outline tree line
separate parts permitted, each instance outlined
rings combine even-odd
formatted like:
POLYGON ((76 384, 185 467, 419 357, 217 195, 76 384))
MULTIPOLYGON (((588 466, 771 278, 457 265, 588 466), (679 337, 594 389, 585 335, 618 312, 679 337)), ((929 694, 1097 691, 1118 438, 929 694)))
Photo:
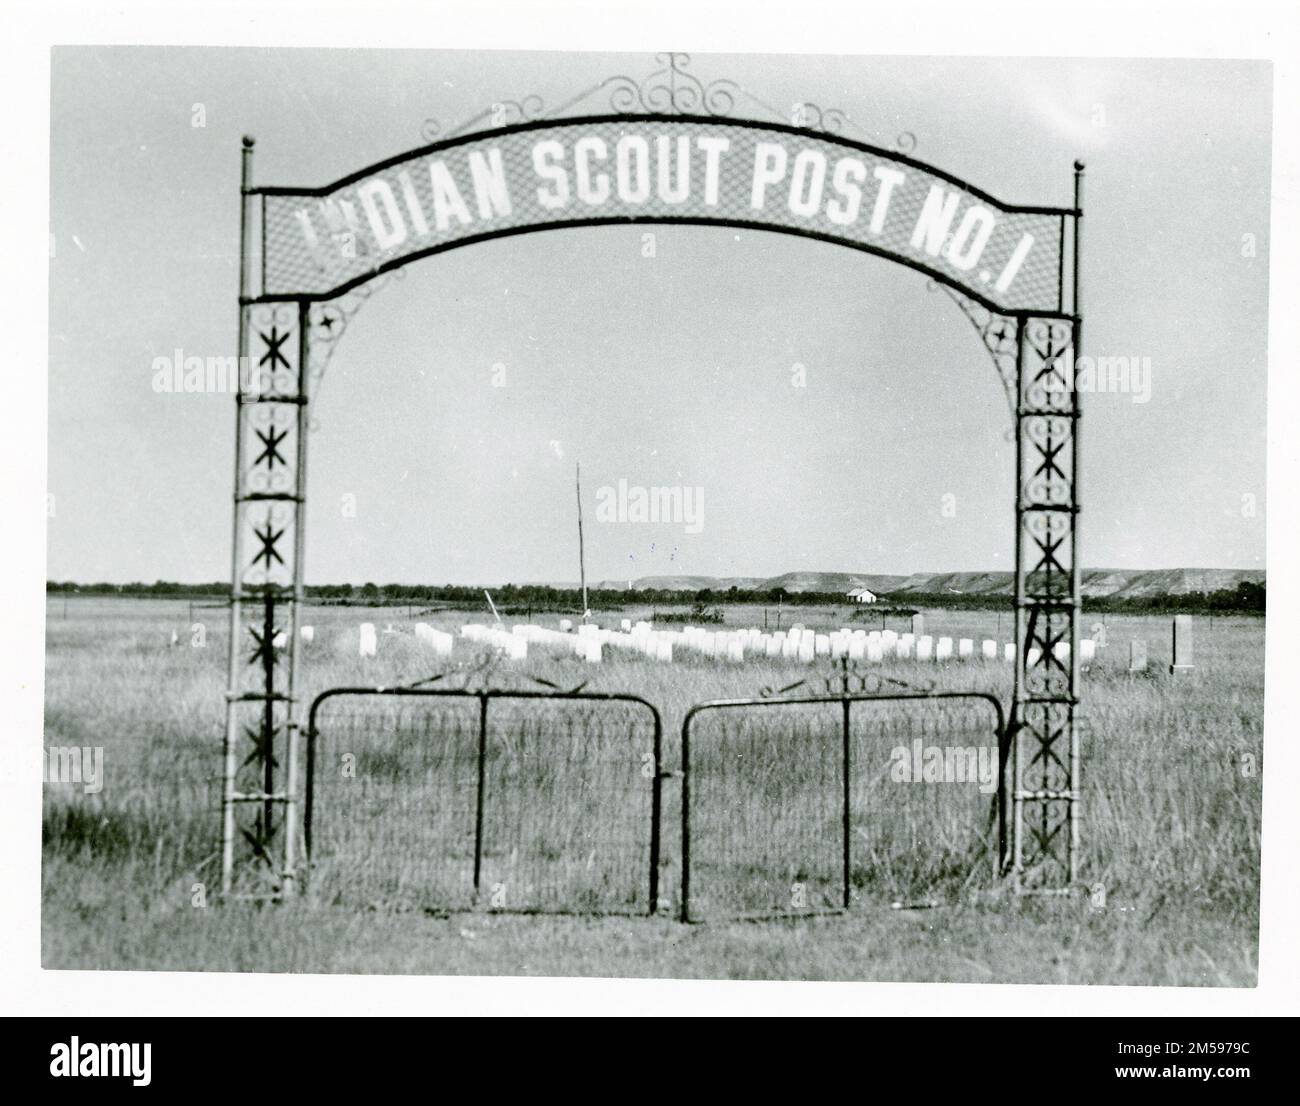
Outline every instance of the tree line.
MULTIPOLYGON (((701 610, 726 605, 744 604, 774 607, 850 606, 866 615, 910 613, 924 607, 963 610, 1011 610, 1014 598, 1008 594, 906 592, 881 595, 879 604, 855 605, 841 592, 789 592, 782 588, 742 589, 734 586, 727 589, 678 590, 650 588, 588 590, 588 606, 593 610, 616 610, 628 606, 690 606, 701 610)), ((360 585, 341 584, 309 585, 304 590, 307 597, 317 603, 344 605, 435 605, 472 608, 484 605, 484 588, 461 585, 414 585, 365 583, 360 585)), ((1266 602, 1266 585, 1244 581, 1232 589, 1140 597, 1085 597, 1084 608, 1101 613, 1187 612, 1264 613, 1266 602)), ((229 583, 80 583, 49 581, 47 593, 162 598, 221 598, 230 595, 229 583)), ((581 594, 578 588, 509 584, 488 589, 500 613, 580 613, 581 594)))

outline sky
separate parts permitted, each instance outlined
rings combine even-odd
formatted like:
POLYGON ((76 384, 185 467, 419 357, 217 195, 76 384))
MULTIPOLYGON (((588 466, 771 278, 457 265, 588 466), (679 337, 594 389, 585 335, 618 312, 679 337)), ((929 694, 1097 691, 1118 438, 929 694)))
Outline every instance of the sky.
MULTIPOLYGON (((1011 569, 1014 489, 1009 402, 975 331, 950 298, 913 270, 858 252, 762 231, 660 226, 646 258, 642 227, 575 228, 485 242, 410 264, 355 316, 312 400, 306 582, 502 583, 577 579, 574 464, 581 462, 588 579, 620 581, 646 575, 768 576, 791 571, 890 573, 1011 569), (696 525, 603 520, 597 507, 617 485, 691 488, 701 508, 696 525)), ((56 48, 52 68, 48 577, 75 581, 221 580, 229 573, 234 401, 229 395, 156 393, 156 357, 232 355, 237 334, 239 136, 256 135, 255 183, 315 187, 422 144, 431 119, 443 134, 496 101, 539 95, 549 110, 615 73, 642 78, 657 68, 653 55, 183 48, 56 48)), ((1082 446, 1082 557, 1088 568, 1264 567, 1271 67, 1261 62, 695 55, 688 68, 705 81, 726 77, 777 108, 809 101, 848 115, 847 135, 888 147, 909 131, 918 157, 1010 203, 1069 206, 1076 157, 1088 162, 1082 278, 1086 356, 1130 356, 1150 365, 1149 391, 1086 396, 1082 446)))

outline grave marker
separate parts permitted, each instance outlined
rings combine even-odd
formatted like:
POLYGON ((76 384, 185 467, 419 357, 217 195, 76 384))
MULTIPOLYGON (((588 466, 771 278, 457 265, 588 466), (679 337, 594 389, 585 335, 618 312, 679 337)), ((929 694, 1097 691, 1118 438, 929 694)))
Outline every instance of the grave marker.
POLYGON ((1146 671, 1148 662, 1147 643, 1141 639, 1131 639, 1130 644, 1129 673, 1138 673, 1146 671))

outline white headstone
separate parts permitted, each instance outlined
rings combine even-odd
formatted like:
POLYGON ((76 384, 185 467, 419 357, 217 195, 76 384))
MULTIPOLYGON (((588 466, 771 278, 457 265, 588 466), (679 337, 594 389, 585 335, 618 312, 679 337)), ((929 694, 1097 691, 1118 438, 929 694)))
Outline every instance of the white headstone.
POLYGON ((981 646, 983 659, 990 660, 996 660, 998 652, 998 644, 995 640, 989 639, 983 639, 981 646))
POLYGON ((973 639, 961 638, 958 642, 958 655, 962 658, 970 658, 973 654, 973 650, 974 644, 973 639))
POLYGON ((933 638, 929 635, 922 635, 916 638, 915 645, 915 656, 918 661, 928 661, 932 659, 933 643, 933 638))
POLYGON ((377 638, 375 627, 372 623, 362 623, 360 627, 359 646, 359 657, 375 657, 377 652, 377 638))
POLYGON ((940 637, 937 642, 935 648, 935 657, 936 661, 942 661, 952 658, 953 642, 950 637, 940 637))
POLYGON ((305 625, 300 628, 300 637, 303 642, 309 644, 313 642, 315 633, 314 626, 310 625, 305 625))

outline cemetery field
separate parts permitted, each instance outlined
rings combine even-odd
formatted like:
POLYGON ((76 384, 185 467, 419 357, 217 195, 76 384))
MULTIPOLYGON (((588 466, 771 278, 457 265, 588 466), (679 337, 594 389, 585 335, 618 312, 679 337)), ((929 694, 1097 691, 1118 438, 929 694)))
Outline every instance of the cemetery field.
MULTIPOLYGON (((44 968, 556 975, 1252 986, 1256 980, 1263 752, 1264 620, 1247 617, 1195 618, 1195 672, 1170 677, 1170 616, 1084 616, 1085 631, 1104 621, 1104 641, 1084 676, 1082 874, 1092 893, 1065 900, 1008 900, 986 877, 938 876, 929 889, 909 885, 907 901, 891 898, 892 883, 866 884, 847 914, 764 921, 719 920, 689 927, 665 917, 556 917, 468 911, 444 916, 402 903, 310 893, 278 907, 215 903, 227 624, 224 610, 172 601, 58 596, 48 602, 44 745, 103 749, 102 790, 46 782, 43 801, 42 958, 44 968), (1148 671, 1128 673, 1129 641, 1135 637, 1149 646, 1148 671)), ((679 650, 670 664, 608 648, 600 665, 543 646, 530 646, 526 660, 496 662, 488 678, 497 686, 537 687, 534 676, 563 687, 636 694, 657 705, 664 719, 664 768, 679 767, 681 719, 702 699, 752 696, 829 670, 830 662, 756 658, 734 664, 679 650)), ((315 638, 303 649, 302 693, 308 698, 335 685, 400 685, 447 671, 446 684, 464 678, 483 650, 457 637, 450 659, 439 659, 411 632, 416 619, 456 634, 465 622, 489 623, 488 612, 328 607, 304 612, 315 638), (358 625, 365 620, 380 628, 377 657, 358 658, 358 625)), ((874 666, 881 676, 939 689, 989 691, 1009 706, 1012 671, 1002 662, 889 660, 874 666)), ((1014 633, 1007 614, 927 610, 926 634, 1009 641, 1014 633)), ((880 629, 880 620, 842 607, 783 609, 782 629, 798 621, 823 633, 845 626, 880 629)), ((671 897, 679 858, 678 785, 670 779, 664 789, 663 880, 671 897)), ((775 608, 724 607, 727 629, 775 627, 775 608)), ((423 823, 396 808, 386 834, 419 843, 423 823)), ((985 811, 987 800, 968 791, 953 792, 952 810, 985 811)), ((632 607, 597 618, 604 626, 651 617, 651 610, 632 607)), ((911 846, 918 855, 941 846, 921 833, 911 846)), ((556 629, 559 616, 541 615, 533 621, 556 629)))

